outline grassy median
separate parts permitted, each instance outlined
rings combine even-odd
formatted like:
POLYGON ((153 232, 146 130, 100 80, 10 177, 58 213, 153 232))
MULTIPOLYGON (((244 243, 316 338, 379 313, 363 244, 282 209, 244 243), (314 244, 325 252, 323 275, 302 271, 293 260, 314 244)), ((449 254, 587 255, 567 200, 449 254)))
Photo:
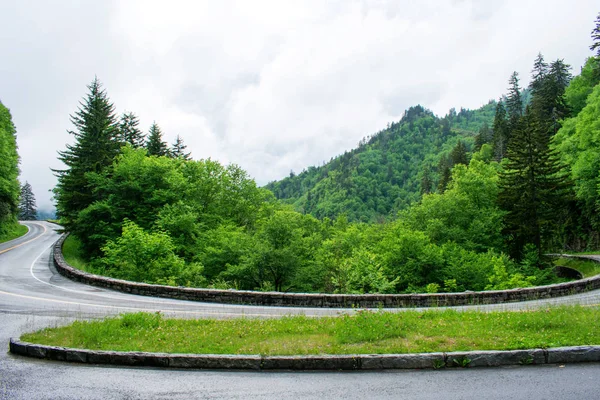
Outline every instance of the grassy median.
POLYGON ((400 353, 479 350, 500 350, 600 344, 600 307, 587 307, 573 306, 523 312, 500 312, 412 311, 396 313, 362 311, 352 316, 313 318, 298 316, 278 319, 186 320, 167 319, 158 314, 139 313, 128 314, 99 321, 78 321, 66 327, 48 328, 38 332, 26 334, 20 338, 24 341, 50 345, 101 350, 212 354, 252 354, 275 355, 400 353))

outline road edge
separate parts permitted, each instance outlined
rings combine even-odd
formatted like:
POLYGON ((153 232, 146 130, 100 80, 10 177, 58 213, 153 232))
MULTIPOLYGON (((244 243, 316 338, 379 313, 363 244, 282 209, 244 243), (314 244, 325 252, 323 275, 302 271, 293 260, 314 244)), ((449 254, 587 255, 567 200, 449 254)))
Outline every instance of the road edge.
POLYGON ((560 297, 600 289, 600 275, 573 281, 548 285, 504 290, 478 291, 469 291, 457 293, 374 294, 289 293, 210 289, 169 286, 128 281, 88 273, 75 268, 66 262, 62 253, 62 245, 68 234, 61 236, 53 246, 53 258, 55 267, 60 274, 71 280, 86 284, 131 294, 211 303, 290 307, 343 308, 403 308, 426 307, 447 307, 510 303, 560 297))
POLYGON ((214 354, 180 354, 137 352, 102 351, 42 345, 20 341, 19 339, 10 338, 9 353, 32 358, 66 362, 101 365, 171 368, 182 369, 214 369, 266 371, 271 370, 317 370, 346 371, 400 369, 433 369, 538 365, 595 362, 600 362, 600 346, 574 346, 543 349, 472 351, 442 353, 388 354, 313 355, 299 356, 277 356, 214 354))

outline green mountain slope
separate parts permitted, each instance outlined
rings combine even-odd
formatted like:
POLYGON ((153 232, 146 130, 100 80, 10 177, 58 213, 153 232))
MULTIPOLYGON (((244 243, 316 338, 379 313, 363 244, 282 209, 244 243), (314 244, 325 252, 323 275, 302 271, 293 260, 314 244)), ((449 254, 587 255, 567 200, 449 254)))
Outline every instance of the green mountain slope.
POLYGON ((390 124, 387 128, 361 141, 357 148, 332 159, 325 165, 318 167, 312 166, 297 175, 292 174, 280 181, 272 182, 265 186, 279 199, 294 206, 296 210, 322 218, 344 214, 352 221, 378 221, 387 219, 398 211, 419 200, 421 193, 421 184, 424 168, 428 168, 434 184, 439 180, 438 165, 442 157, 447 157, 460 139, 471 150, 475 136, 483 124, 491 126, 494 118, 495 102, 491 102, 476 110, 461 109, 458 113, 453 109, 443 118, 439 118, 421 106, 411 107, 399 122, 390 124))

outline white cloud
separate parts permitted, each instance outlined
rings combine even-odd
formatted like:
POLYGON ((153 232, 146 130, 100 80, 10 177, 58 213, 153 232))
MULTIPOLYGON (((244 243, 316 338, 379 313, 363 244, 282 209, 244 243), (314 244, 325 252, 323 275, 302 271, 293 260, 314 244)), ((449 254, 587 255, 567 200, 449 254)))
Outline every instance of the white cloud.
POLYGON ((126 110, 139 114, 145 130, 156 119, 171 143, 180 134, 196 158, 207 157, 241 165, 261 184, 328 159, 354 147, 361 138, 382 129, 388 122, 399 119, 406 108, 419 103, 442 115, 451 107, 474 108, 504 93, 510 73, 517 69, 526 85, 533 60, 539 50, 550 60, 561 56, 577 70, 590 53, 588 48, 597 6, 593 1, 502 1, 364 1, 141 1, 128 0, 110 2, 76 3, 15 2, 5 13, 11 38, 0 43, 0 53, 12 62, 0 64, 0 97, 12 111, 18 128, 23 177, 31 182, 41 205, 49 204, 47 191, 56 182, 47 167, 57 167, 56 150, 64 149, 69 126, 68 117, 85 93, 85 85, 97 74, 120 112, 126 110))

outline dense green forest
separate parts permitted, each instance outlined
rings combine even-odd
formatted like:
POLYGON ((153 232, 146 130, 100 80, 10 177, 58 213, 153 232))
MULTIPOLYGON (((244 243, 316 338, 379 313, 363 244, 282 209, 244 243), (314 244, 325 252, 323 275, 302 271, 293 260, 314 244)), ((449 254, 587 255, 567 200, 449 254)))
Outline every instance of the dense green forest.
POLYGON ((391 123, 386 129, 362 140, 356 149, 346 152, 320 167, 310 167, 297 175, 291 173, 289 177, 266 186, 279 199, 294 206, 297 211, 307 213, 319 218, 327 217, 332 218, 344 213, 350 221, 373 222, 394 219, 397 212, 418 201, 423 193, 428 193, 437 186, 444 175, 448 178, 449 169, 454 163, 467 162, 456 152, 463 146, 464 152, 471 151, 480 130, 486 136, 494 118, 496 103, 492 101, 475 111, 461 109, 458 113, 453 109, 443 118, 438 118, 420 105, 408 109, 400 121, 391 123))
POLYGON ((17 152, 16 133, 16 129, 12 121, 11 115, 8 109, 0 102, 0 241, 4 239, 12 237, 14 232, 18 230, 18 225, 17 220, 20 191, 20 185, 18 180, 19 170, 18 166, 19 162, 19 157, 17 152))
POLYGON ((72 116, 75 142, 58 155, 67 167, 59 172, 55 194, 58 212, 64 227, 74 234, 70 242, 80 246, 90 271, 120 278, 157 283, 203 287, 290 291, 352 293, 382 293, 458 291, 515 288, 558 281, 545 255, 546 251, 595 249, 599 248, 600 164, 600 16, 590 46, 594 52, 579 75, 573 78, 569 66, 561 58, 547 63, 541 53, 533 62, 531 83, 524 89, 516 72, 509 75, 507 93, 478 110, 451 111, 440 119, 420 105, 407 109, 401 121, 362 141, 357 149, 262 189, 237 165, 224 166, 212 160, 192 160, 180 138, 170 147, 162 141, 162 130, 154 122, 147 138, 139 129, 135 113, 115 114, 115 108, 98 80, 93 81, 80 109, 72 116))

